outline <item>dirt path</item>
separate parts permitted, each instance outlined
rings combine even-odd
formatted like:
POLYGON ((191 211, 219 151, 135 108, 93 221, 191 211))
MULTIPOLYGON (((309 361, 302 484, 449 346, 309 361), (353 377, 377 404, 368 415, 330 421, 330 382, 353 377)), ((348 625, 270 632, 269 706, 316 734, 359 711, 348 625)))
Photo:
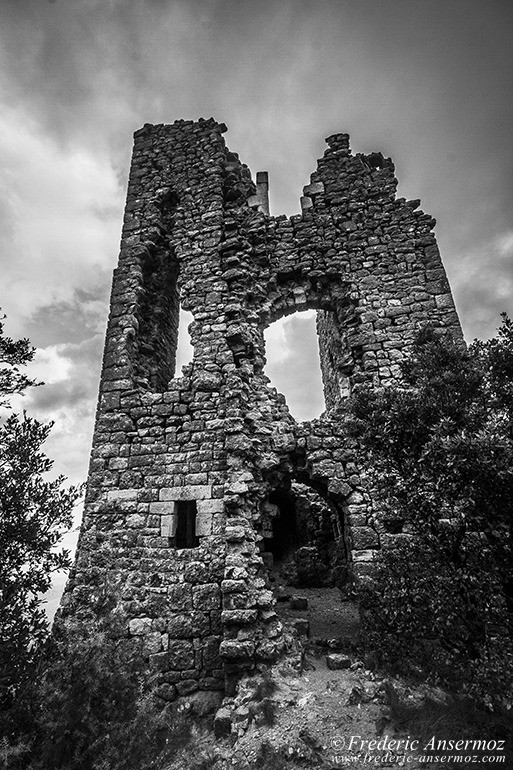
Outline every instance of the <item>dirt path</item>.
POLYGON ((308 620, 309 626, 309 636, 312 641, 321 640, 341 640, 342 644, 356 641, 359 630, 359 615, 357 605, 353 602, 342 600, 340 590, 336 588, 297 588, 280 586, 275 589, 277 598, 277 610, 281 620, 288 625, 294 625, 296 620, 301 619, 308 620), (285 600, 288 595, 291 599, 302 598, 307 599, 308 605, 306 609, 293 609, 295 602, 289 599, 285 600))

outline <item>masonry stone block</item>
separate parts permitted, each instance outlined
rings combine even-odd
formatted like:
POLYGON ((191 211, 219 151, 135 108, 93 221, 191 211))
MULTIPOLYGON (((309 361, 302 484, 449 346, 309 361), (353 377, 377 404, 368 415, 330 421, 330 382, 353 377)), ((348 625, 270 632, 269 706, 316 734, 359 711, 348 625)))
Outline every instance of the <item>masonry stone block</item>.
POLYGON ((224 509, 224 501, 221 499, 198 499, 197 505, 197 509, 199 514, 210 514, 223 513, 224 509))
POLYGON ((166 601, 171 611, 184 610, 192 609, 192 586, 188 583, 181 584, 176 584, 169 587, 167 591, 166 601))
POLYGON ((183 501, 202 500, 211 497, 212 490, 210 485, 189 485, 187 486, 179 487, 161 488, 159 498, 162 501, 183 501))
POLYGON ((152 622, 151 618, 136 618, 132 619, 129 623, 129 630, 132 635, 143 635, 149 632, 151 628, 152 622))
POLYGON ((174 501, 167 501, 165 502, 150 502, 149 509, 151 514, 160 515, 173 515, 176 511, 176 506, 174 501))
POLYGON ((376 555, 376 551, 372 549, 365 549, 363 550, 354 550, 352 553, 353 558, 355 563, 360 562, 370 562, 374 560, 376 555))
POLYGON ((204 636, 210 632, 210 620, 209 615, 202 612, 190 612, 186 614, 175 615, 170 618, 167 624, 167 632, 169 637, 177 639, 199 637, 204 636))
POLYGON ((196 518, 196 522, 195 529, 196 535, 200 537, 204 536, 208 536, 212 534, 213 522, 213 518, 211 514, 207 513, 208 514, 198 514, 196 518))
POLYGON ((170 640, 168 648, 168 660, 170 664, 170 668, 179 670, 186 669, 191 669, 194 665, 194 651, 192 642, 188 641, 170 640))
POLYGON ((146 522, 146 516, 139 514, 133 514, 126 517, 126 524, 127 528, 134 528, 136 529, 144 527, 146 522))
POLYGON ((218 584, 214 583, 209 584, 199 585, 192 587, 193 604, 194 608, 206 611, 218 609, 221 605, 221 592, 218 584))
POLYGON ((219 654, 220 637, 212 636, 204 639, 201 646, 203 667, 207 670, 213 670, 221 667, 221 661, 219 654))
POLYGON ((108 502, 125 501, 136 501, 138 496, 139 490, 137 489, 110 489, 107 493, 107 498, 108 502))
POLYGON ((160 533, 161 537, 166 538, 171 538, 175 537, 177 524, 177 516, 173 514, 171 515, 162 515, 160 518, 160 533))
POLYGON ((225 640, 220 644, 220 654, 222 658, 228 661, 243 660, 251 658, 254 652, 255 646, 253 642, 249 641, 225 640))
POLYGON ((351 533, 353 546, 354 550, 361 551, 367 549, 379 548, 379 537, 376 531, 370 527, 366 526, 353 526, 351 533))

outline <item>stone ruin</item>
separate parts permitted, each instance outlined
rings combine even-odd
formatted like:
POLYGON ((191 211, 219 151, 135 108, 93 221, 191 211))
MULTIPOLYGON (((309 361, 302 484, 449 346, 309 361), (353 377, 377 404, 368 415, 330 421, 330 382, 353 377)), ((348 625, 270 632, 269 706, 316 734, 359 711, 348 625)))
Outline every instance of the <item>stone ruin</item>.
POLYGON ((108 615, 113 634, 158 677, 160 695, 167 700, 201 689, 232 689, 240 673, 277 658, 285 643, 272 589, 272 572, 280 568, 293 585, 340 586, 368 575, 379 548, 392 536, 378 520, 350 441, 344 435, 336 409, 359 382, 383 387, 398 381, 402 362, 420 326, 429 322, 461 339, 461 330, 433 231, 435 220, 418 209, 419 201, 397 198, 393 162, 379 153, 352 155, 347 134, 334 134, 301 197, 301 213, 291 217, 269 215, 267 173, 258 173, 254 184, 249 170, 224 143, 225 124, 203 119, 147 126, 136 132, 118 265, 114 277, 84 515, 76 558, 61 605, 59 623, 92 622, 108 615), (265 373, 264 329, 282 316, 315 308, 326 409, 319 419, 298 424, 265 373), (189 330, 195 357, 180 373, 175 368, 180 307, 194 314, 189 330))

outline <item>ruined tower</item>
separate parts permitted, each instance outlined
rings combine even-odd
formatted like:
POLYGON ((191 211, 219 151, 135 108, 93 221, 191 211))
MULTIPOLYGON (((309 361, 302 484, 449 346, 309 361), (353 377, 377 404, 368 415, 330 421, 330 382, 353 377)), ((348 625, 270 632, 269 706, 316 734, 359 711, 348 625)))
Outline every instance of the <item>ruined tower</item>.
POLYGON ((337 418, 337 407, 358 381, 381 386, 393 383, 418 328, 427 321, 461 338, 461 330, 432 229, 435 220, 418 209, 419 202, 395 198, 394 164, 379 153, 351 155, 346 133, 327 138, 328 147, 301 198, 302 213, 290 218, 268 215, 267 174, 258 174, 255 184, 247 167, 226 147, 222 134, 227 128, 212 119, 146 126, 136 132, 118 266, 115 270, 83 524, 76 559, 62 603, 61 618, 64 623, 110 614, 120 641, 159 675, 161 695, 169 700, 199 688, 222 688, 242 671, 276 657, 283 643, 269 578, 270 570, 286 558, 292 580, 334 585, 365 574, 388 534, 372 517, 373 502, 361 481, 358 466, 337 418), (298 424, 265 375, 264 329, 281 316, 315 308, 327 411, 316 421, 298 424), (190 331, 195 358, 180 372, 174 371, 180 306, 194 315, 190 331))

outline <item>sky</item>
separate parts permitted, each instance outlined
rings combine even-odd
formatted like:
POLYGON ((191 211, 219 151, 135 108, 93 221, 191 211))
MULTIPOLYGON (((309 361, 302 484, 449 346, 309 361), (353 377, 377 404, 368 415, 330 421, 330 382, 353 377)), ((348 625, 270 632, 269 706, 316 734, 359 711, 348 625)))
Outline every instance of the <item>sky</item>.
MULTIPOLYGON (((324 138, 339 130, 350 133, 353 152, 380 151, 394 159, 401 196, 421 199, 421 207, 437 219, 436 233, 467 341, 493 336, 503 310, 513 315, 513 2, 507 0, 136 0, 0 0, 0 305, 7 316, 5 331, 13 337, 29 337, 38 350, 32 372, 47 384, 26 394, 21 405, 41 420, 56 420, 46 451, 55 461, 55 470, 75 483, 86 479, 112 271, 117 259, 133 132, 144 124, 212 116, 228 125, 227 143, 253 171, 269 170, 271 214, 299 212, 299 197, 325 147, 324 138)), ((313 316, 296 315, 267 332, 269 370, 298 419, 322 411, 313 316)), ((185 320, 181 327, 182 340, 187 340, 185 320)))

